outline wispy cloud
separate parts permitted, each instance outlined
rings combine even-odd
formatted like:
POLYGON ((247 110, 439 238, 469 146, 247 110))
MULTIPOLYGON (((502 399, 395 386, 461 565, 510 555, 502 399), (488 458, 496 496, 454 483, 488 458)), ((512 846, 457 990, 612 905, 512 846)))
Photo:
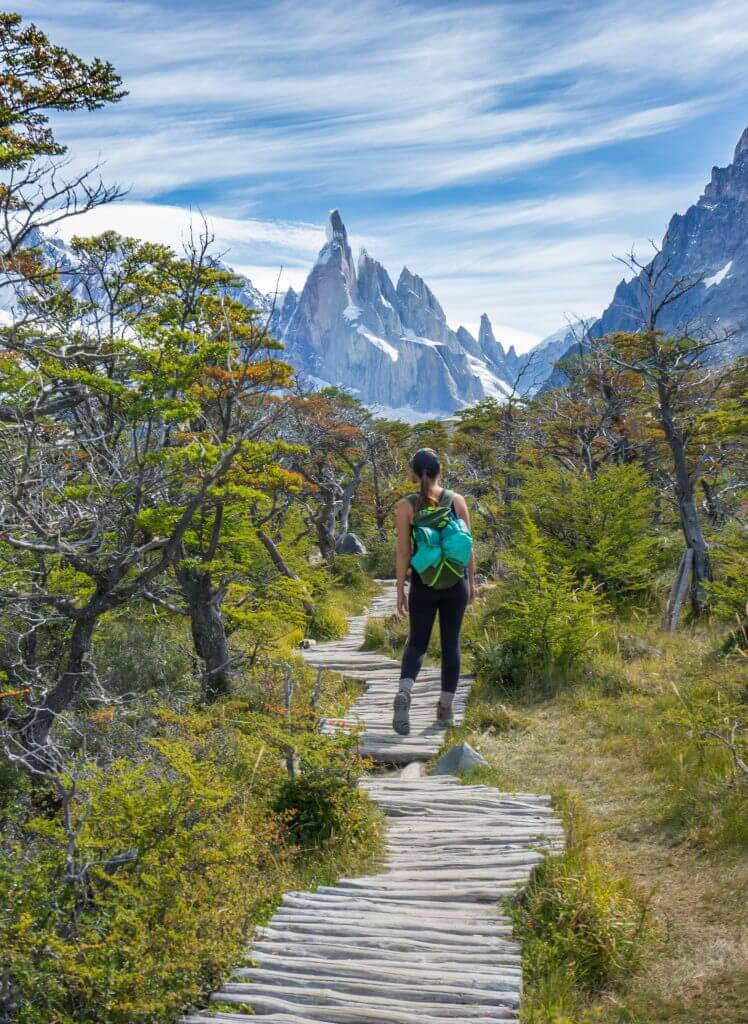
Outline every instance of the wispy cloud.
MULTIPOLYGON (((669 213, 699 187, 694 171, 667 166, 638 178, 617 163, 620 147, 638 147, 644 161, 653 142, 732 106, 745 109, 748 7, 729 0, 601 0, 593 5, 585 0, 372 0, 350 1, 246 0, 69 0, 56 6, 45 0, 19 0, 15 7, 77 53, 110 59, 122 74, 130 95, 113 109, 57 117, 56 128, 78 166, 105 158, 105 177, 132 187, 128 206, 101 212, 101 222, 175 242, 189 206, 209 209, 219 241, 265 285, 282 262, 294 284, 318 247, 324 206, 339 204, 371 249, 393 266, 406 261, 428 275, 453 319, 475 320, 483 307, 510 327, 540 333, 554 328, 564 309, 592 312, 605 302, 618 272, 609 253, 663 230, 669 213), (606 171, 598 182, 585 180, 584 161, 606 171)), ((705 153, 701 177, 715 158, 705 153)))

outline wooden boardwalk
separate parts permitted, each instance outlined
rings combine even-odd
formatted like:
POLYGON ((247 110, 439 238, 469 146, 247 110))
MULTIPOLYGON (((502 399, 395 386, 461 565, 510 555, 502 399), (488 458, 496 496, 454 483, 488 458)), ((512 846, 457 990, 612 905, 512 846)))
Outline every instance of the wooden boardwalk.
MULTIPOLYGON (((435 725, 435 712, 440 690, 440 674, 438 669, 423 668, 412 691, 411 731, 408 737, 399 736, 391 730, 392 704, 400 674, 400 663, 381 654, 359 650, 363 641, 367 614, 350 618, 350 630, 346 637, 338 641, 318 645, 303 653, 306 661, 316 667, 344 672, 349 676, 366 682, 367 690, 352 706, 345 721, 350 727, 362 727, 360 750, 362 754, 377 761, 399 764, 428 760, 437 753, 443 742, 444 731, 435 725)), ((374 600, 368 614, 373 617, 392 614, 396 607, 395 588, 391 581, 379 581, 384 592, 374 600)), ((472 680, 463 676, 458 687, 453 706, 456 724, 461 723, 472 680)), ((331 731, 339 726, 330 722, 326 729, 331 731)))
MULTIPOLYGON (((545 796, 509 794, 481 785, 464 786, 453 776, 423 776, 423 765, 414 762, 398 775, 371 776, 361 783, 388 818, 386 862, 378 874, 341 880, 334 886, 321 886, 315 893, 289 892, 267 927, 259 929, 248 953, 254 966, 239 968, 211 1001, 236 1006, 236 1012, 207 1010, 190 1013, 183 1020, 192 1024, 247 1022, 247 1006, 265 1024, 420 1024, 445 1021, 462 1024, 517 1021, 521 989, 520 949, 511 937, 510 921, 497 908, 497 901, 521 888, 544 853, 563 844, 562 830, 545 796)), ((307 660, 369 679, 371 673, 380 674, 354 707, 357 716, 366 716, 366 748, 386 760, 405 760, 405 745, 393 759, 387 730, 397 673, 390 660, 359 651, 365 619, 356 618, 348 643, 324 644, 310 651, 307 660)), ((438 681, 431 672, 413 700, 427 704, 411 739, 417 762, 439 748, 441 733, 430 732, 438 681)), ((389 592, 371 608, 374 615, 393 606, 389 592)))

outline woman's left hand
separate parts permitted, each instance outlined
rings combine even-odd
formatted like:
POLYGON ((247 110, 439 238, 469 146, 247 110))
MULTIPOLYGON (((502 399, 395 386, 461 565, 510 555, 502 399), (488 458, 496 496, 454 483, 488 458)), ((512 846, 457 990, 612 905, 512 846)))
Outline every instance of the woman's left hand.
POLYGON ((469 594, 468 603, 473 604, 476 598, 477 593, 475 583, 472 579, 468 581, 468 588, 469 594))

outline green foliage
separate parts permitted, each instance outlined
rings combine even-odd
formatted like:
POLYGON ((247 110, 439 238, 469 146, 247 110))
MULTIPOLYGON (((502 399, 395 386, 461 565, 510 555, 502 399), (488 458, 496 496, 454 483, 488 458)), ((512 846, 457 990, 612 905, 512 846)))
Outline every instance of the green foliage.
POLYGON ((120 99, 127 94, 120 88, 121 80, 111 65, 95 59, 88 64, 64 48, 50 43, 49 39, 33 24, 23 26, 21 15, 3 12, 0 16, 0 57, 3 67, 2 122, 0 129, 0 167, 17 167, 37 157, 63 154, 67 148, 55 140, 49 125, 48 112, 84 109, 92 110, 120 99))
POLYGON ((652 578, 661 559, 658 540, 653 528, 655 509, 655 490, 642 467, 634 464, 607 466, 594 476, 550 467, 525 469, 521 497, 535 523, 548 543, 547 548, 556 563, 569 565, 580 580, 587 578, 602 586, 609 600, 622 606, 650 589, 652 578))
POLYGON ((590 826, 579 802, 562 795, 561 806, 567 829, 567 846, 562 854, 549 856, 536 867, 527 890, 511 911, 517 937, 523 944, 523 966, 527 989, 522 1018, 528 1024, 573 1023, 585 999, 623 981, 639 966, 650 933, 646 926, 646 902, 595 852, 590 826))
POLYGON ((71 804, 71 831, 66 832, 53 804, 19 820, 0 852, 0 946, 9 957, 9 980, 21 1006, 16 1024, 171 1024, 186 1003, 198 1001, 206 991, 215 988, 240 949, 253 923, 265 921, 285 889, 333 879, 338 871, 351 871, 378 847, 378 822, 365 796, 357 791, 354 764, 343 741, 320 735, 313 716, 253 712, 244 700, 234 699, 205 711, 185 713, 163 708, 157 713, 157 726, 137 757, 119 757, 102 767, 89 762, 71 763, 78 790, 71 804), (290 746, 297 751, 311 772, 289 787, 280 751, 290 746), (127 851, 137 851, 132 860, 111 873, 104 868, 109 858, 127 851), (69 836, 74 836, 74 867, 88 866, 85 876, 76 876, 67 857, 69 836), (303 854, 289 841, 293 834, 305 843, 303 854), (313 822, 306 812, 313 805, 313 822))
POLYGON ((155 691, 164 694, 193 693, 197 690, 194 657, 191 652, 184 620, 178 621, 164 611, 156 613, 145 607, 131 607, 102 618, 96 633, 94 644, 94 660, 99 677, 105 682, 107 692, 118 695, 155 691))
POLYGON ((489 598, 483 620, 483 635, 471 645, 477 675, 489 684, 510 687, 527 684, 545 687, 557 685, 589 665, 601 649, 606 607, 596 590, 587 580, 577 584, 572 570, 564 565, 556 568, 549 554, 548 545, 528 515, 522 511, 517 516, 513 552, 507 560, 510 578, 489 598))
POLYGON ((309 620, 307 630, 309 637, 319 641, 325 641, 345 637, 348 628, 346 615, 344 611, 329 600, 324 599, 316 603, 313 613, 309 620))
POLYGON ((332 580, 335 587, 346 592, 349 596, 367 599, 371 592, 371 584, 364 570, 361 556, 353 555, 337 555, 332 568, 332 580))
POLYGON ((396 574, 396 565, 395 561, 396 551, 396 544, 394 535, 376 539, 367 542, 367 554, 365 558, 365 566, 368 573, 375 578, 384 579, 394 578, 396 574))
POLYGON ((370 835, 368 802, 362 792, 342 773, 332 771, 299 773, 282 784, 273 808, 282 818, 286 833, 292 842, 306 848, 315 847, 344 835, 348 844, 361 845, 370 835))
POLYGON ((733 623, 745 619, 748 615, 748 534, 739 524, 733 523, 726 526, 713 541, 710 552, 714 571, 715 579, 706 585, 709 596, 711 613, 720 620, 733 623))

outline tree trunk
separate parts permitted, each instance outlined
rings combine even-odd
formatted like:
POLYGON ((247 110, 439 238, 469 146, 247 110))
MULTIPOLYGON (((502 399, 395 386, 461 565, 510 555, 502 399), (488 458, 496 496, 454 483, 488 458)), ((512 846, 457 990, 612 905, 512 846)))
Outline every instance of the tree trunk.
MULTIPOLYGON (((270 538, 261 527, 257 529, 258 537, 270 556, 271 560, 278 571, 287 578, 297 581, 301 578, 296 573, 292 571, 285 561, 280 551, 271 538, 270 538)), ((309 599, 303 599, 303 607, 308 615, 312 615, 314 611, 314 605, 309 599)))
POLYGON ((16 723, 16 735, 26 754, 24 760, 32 771, 45 773, 56 765, 56 759, 49 742, 49 734, 56 717, 71 705, 79 691, 84 677, 88 670, 95 624, 101 612, 97 610, 98 606, 91 607, 91 614, 77 620, 73 628, 65 668, 57 685, 16 723))
POLYGON ((689 474, 686 453, 686 444, 682 435, 676 428, 670 408, 669 397, 663 385, 658 385, 661 422, 672 454, 674 466, 675 492, 678 505, 682 530, 687 545, 693 552, 693 559, 691 583, 691 603, 694 616, 700 617, 708 613, 708 602, 705 583, 712 578, 708 548, 702 528, 694 493, 694 484, 689 474))
POLYGON ((210 570, 202 568, 180 567, 175 571, 190 615, 191 631, 195 650, 202 664, 202 699, 209 704, 232 690, 231 656, 221 606, 225 593, 224 587, 213 588, 210 570))
POLYGON ((662 628, 668 631, 675 631, 678 627, 682 606, 688 592, 691 580, 693 568, 693 549, 686 548, 680 561, 676 576, 671 591, 666 610, 663 617, 662 628))
POLYGON ((312 520, 317 536, 317 540, 321 555, 330 566, 335 562, 335 535, 336 505, 335 498, 331 495, 317 510, 312 516, 312 520))
POLYGON ((347 483, 343 489, 340 507, 340 535, 346 535, 349 531, 349 520, 353 500, 360 483, 362 469, 365 464, 363 461, 355 467, 351 480, 347 483))

